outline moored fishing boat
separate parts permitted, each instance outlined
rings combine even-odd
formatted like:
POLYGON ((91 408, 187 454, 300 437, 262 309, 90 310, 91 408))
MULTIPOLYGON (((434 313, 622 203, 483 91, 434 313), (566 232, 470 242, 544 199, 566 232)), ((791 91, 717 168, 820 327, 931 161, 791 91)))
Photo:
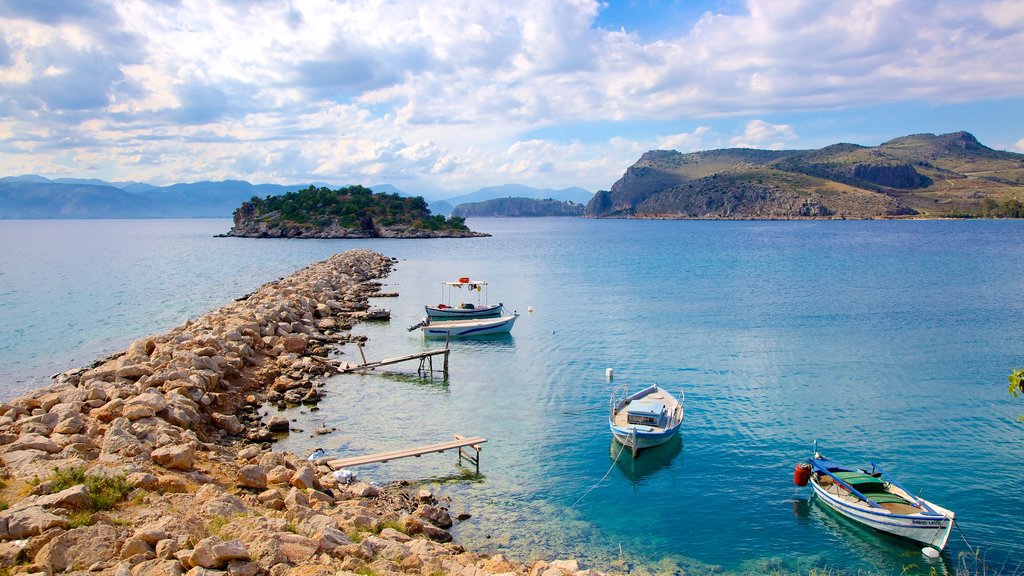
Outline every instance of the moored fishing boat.
POLYGON ((477 336, 508 333, 512 328, 519 314, 512 315, 487 318, 448 320, 435 320, 428 317, 412 328, 420 327, 425 337, 458 337, 477 336))
POLYGON ((911 493, 873 463, 871 471, 850 468, 826 458, 819 453, 815 445, 813 456, 798 464, 794 476, 794 482, 801 486, 810 483, 816 496, 826 505, 845 517, 875 529, 921 543, 940 551, 945 547, 955 521, 955 513, 911 493))
POLYGON ((503 311, 503 303, 491 305, 487 303, 486 296, 487 282, 475 280, 471 281, 469 277, 463 277, 454 282, 442 282, 442 298, 445 302, 434 306, 426 305, 425 310, 428 318, 453 319, 465 319, 501 316, 503 311), (476 292, 477 296, 475 303, 462 301, 457 304, 452 304, 452 288, 459 289, 465 288, 471 292, 476 292))
POLYGON ((631 450, 635 459, 640 450, 660 445, 666 442, 676 435, 684 416, 683 403, 686 395, 680 392, 681 401, 677 399, 665 390, 655 384, 629 395, 628 384, 614 390, 610 402, 609 426, 614 438, 631 450))

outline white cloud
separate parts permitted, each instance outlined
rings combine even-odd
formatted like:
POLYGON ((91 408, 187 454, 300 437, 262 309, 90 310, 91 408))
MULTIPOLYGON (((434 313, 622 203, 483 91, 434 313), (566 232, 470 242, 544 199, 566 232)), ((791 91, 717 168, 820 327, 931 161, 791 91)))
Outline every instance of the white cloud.
POLYGON ((761 120, 751 120, 746 125, 744 134, 731 139, 730 145, 734 147, 747 148, 782 149, 786 147, 784 143, 798 139, 792 126, 785 124, 774 125, 761 120))
POLYGON ((699 126, 692 132, 659 137, 656 145, 656 149, 674 150, 682 152, 689 152, 698 150, 704 148, 705 137, 709 135, 711 131, 710 127, 703 126, 699 126))
POLYGON ((606 187, 649 146, 693 151, 708 144, 710 128, 660 136, 643 145, 641 138, 599 138, 585 144, 566 136, 544 139, 532 136, 552 127, 595 124, 627 127, 631 121, 699 121, 731 117, 747 124, 732 145, 780 147, 797 141, 795 125, 748 120, 798 110, 830 110, 906 101, 944 102, 1023 97, 1024 11, 1019 1, 993 0, 965 3, 954 0, 747 0, 744 10, 706 14, 692 26, 650 41, 628 31, 596 28, 599 0, 525 0, 517 3, 452 0, 425 3, 418 0, 265 2, 111 0, 80 5, 67 3, 58 14, 27 3, 0 11, 5 36, 0 57, 0 120, 12 141, 0 145, 3 165, 54 175, 81 175, 85 163, 101 177, 169 182, 195 176, 290 182, 312 177, 342 183, 385 175, 416 187, 492 185, 509 178, 526 183, 606 187), (74 153, 51 157, 57 136, 74 153))
POLYGON ((1014 149, 1019 152, 1024 153, 1024 137, 1016 142, 1014 149))

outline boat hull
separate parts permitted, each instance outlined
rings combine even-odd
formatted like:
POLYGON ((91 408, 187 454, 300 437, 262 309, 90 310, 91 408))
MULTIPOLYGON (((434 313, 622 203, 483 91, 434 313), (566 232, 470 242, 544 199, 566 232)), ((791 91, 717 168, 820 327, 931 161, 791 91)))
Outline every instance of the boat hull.
MULTIPOLYGON (((870 509, 843 501, 820 486, 816 478, 812 477, 810 481, 814 492, 821 502, 841 515, 876 530, 914 541, 942 550, 945 546, 951 531, 953 519, 952 513, 938 516, 921 514, 896 514, 881 510, 870 509)), ((923 501, 934 509, 940 509, 932 503, 923 501)))
POLYGON ((517 315, 489 319, 467 320, 456 320, 430 323, 421 327, 424 337, 435 338, 480 336, 487 335, 508 333, 514 325, 517 315))
POLYGON ((425 306, 426 313, 429 318, 448 319, 469 319, 493 317, 500 316, 502 311, 502 303, 497 305, 481 306, 469 309, 446 306, 442 308, 438 306, 425 306))
POLYGON ((664 444, 677 435, 679 427, 678 425, 669 431, 655 434, 648 434, 638 432, 634 435, 627 430, 615 427, 611 428, 612 434, 617 441, 628 448, 639 450, 650 448, 664 444))
POLYGON ((609 428, 616 441, 631 449, 635 455, 641 450, 664 444, 677 435, 684 416, 683 403, 664 390, 655 385, 627 397, 615 397, 621 388, 613 393, 609 418, 609 428), (658 407, 664 406, 666 413, 666 420, 655 425, 640 425, 630 424, 625 416, 631 403, 648 397, 659 399, 658 407))

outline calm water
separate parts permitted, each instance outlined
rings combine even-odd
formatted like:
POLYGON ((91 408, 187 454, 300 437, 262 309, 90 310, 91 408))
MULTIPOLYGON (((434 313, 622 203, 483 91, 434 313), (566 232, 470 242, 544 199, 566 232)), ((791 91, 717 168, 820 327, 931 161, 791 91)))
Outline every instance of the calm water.
POLYGON ((386 283, 401 296, 374 302, 392 309, 392 322, 356 327, 370 338, 364 354, 374 360, 440 346, 404 329, 422 317, 422 304, 440 301, 441 282, 465 275, 491 281, 489 297, 521 313, 512 335, 453 343, 448 381, 385 375, 335 377, 326 384, 328 395, 319 412, 289 411, 304 433, 293 433, 283 446, 301 452, 317 445, 341 456, 446 440, 454 433, 485 436, 481 481, 466 482, 450 453, 356 469, 362 477, 380 482, 396 479, 428 480, 436 491, 453 497, 453 511, 473 514, 454 529, 462 543, 526 560, 552 550, 601 569, 641 568, 655 573, 832 569, 920 573, 952 571, 966 546, 956 531, 941 562, 927 561, 917 546, 867 532, 832 514, 791 481, 794 463, 807 456, 815 438, 825 455, 855 465, 875 461, 921 495, 956 511, 964 533, 996 572, 1024 572, 1023 426, 1014 423, 1024 404, 1007 396, 1007 373, 1023 365, 1024 222, 651 222, 562 219, 476 219, 470 225, 495 235, 486 239, 411 241, 322 241, 215 239, 229 221, 0 221, 0 380, 4 399, 41 384, 54 372, 90 362, 145 334, 161 332, 298 268, 349 248, 373 248, 401 260, 386 283), (615 458, 604 414, 612 387, 629 382, 685 391, 687 411, 680 440, 632 461, 615 458), (312 439, 309 432, 323 423, 339 431, 312 439), (604 379, 608 367, 615 369, 614 383, 604 379))

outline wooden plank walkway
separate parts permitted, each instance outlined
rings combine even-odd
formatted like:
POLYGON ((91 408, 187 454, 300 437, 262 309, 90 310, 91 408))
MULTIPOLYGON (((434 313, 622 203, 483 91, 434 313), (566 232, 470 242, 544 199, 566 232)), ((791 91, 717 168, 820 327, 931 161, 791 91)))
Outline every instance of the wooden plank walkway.
POLYGON ((333 470, 373 463, 381 463, 397 459, 411 457, 419 457, 425 454, 444 452, 448 450, 456 449, 460 450, 460 462, 462 457, 467 457, 477 465, 477 471, 479 471, 479 453, 481 449, 480 444, 485 443, 487 439, 480 437, 474 437, 468 438, 455 434, 455 440, 447 442, 405 449, 340 459, 328 460, 327 465, 333 470), (464 447, 471 447, 477 451, 476 459, 462 452, 464 447))
POLYGON ((363 360, 363 364, 357 365, 347 364, 343 364, 338 367, 339 372, 343 373, 360 372, 371 370, 381 366, 389 365, 412 360, 420 360, 420 367, 419 372, 424 372, 428 370, 424 365, 425 359, 430 361, 429 371, 432 372, 433 368, 432 357, 439 355, 443 355, 443 374, 448 375, 448 359, 450 350, 447 346, 443 349, 440 349, 417 353, 370 362, 368 362, 363 354, 363 343, 358 343, 360 354, 363 360))

